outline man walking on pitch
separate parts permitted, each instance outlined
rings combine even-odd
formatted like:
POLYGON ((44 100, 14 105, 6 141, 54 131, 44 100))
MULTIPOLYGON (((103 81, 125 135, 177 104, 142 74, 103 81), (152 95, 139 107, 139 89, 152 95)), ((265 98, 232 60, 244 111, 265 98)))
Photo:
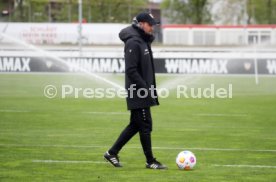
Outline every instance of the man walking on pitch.
POLYGON ((126 128, 122 132, 112 147, 104 154, 104 158, 116 167, 122 167, 119 160, 118 155, 119 152, 122 148, 135 134, 139 132, 140 140, 146 159, 146 168, 153 169, 167 169, 167 167, 156 160, 153 156, 151 142, 152 121, 150 107, 152 106, 159 105, 156 89, 155 73, 154 68, 153 57, 151 48, 151 44, 154 39, 153 33, 154 25, 159 24, 150 13, 139 13, 133 20, 132 25, 122 30, 119 35, 120 39, 125 43, 125 47, 124 51, 125 55, 125 85, 128 93, 127 102, 127 106, 131 113, 130 122, 126 128))

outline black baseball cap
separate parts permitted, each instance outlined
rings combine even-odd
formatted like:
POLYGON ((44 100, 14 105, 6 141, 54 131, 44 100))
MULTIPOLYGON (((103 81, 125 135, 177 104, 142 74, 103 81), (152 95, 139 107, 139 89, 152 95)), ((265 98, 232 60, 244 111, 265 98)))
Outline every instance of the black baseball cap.
POLYGON ((155 20, 154 16, 150 13, 143 12, 139 14, 134 18, 138 21, 136 22, 146 22, 150 24, 151 25, 155 25, 160 24, 160 21, 155 20))

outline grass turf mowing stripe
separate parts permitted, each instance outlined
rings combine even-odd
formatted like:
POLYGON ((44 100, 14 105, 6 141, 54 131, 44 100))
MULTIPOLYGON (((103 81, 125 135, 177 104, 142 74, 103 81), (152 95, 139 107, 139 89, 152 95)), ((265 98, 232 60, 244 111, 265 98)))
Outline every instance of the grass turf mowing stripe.
POLYGON ((214 114, 210 113, 203 113, 201 114, 193 114, 196 116, 205 116, 203 117, 208 116, 216 116, 221 117, 219 116, 225 117, 223 116, 230 117, 244 117, 249 115, 245 114, 226 114, 212 113, 214 114))
POLYGON ((108 162, 100 161, 67 161, 51 160, 32 160, 32 162, 37 163, 68 163, 75 164, 73 163, 77 164, 84 163, 101 164, 105 164, 108 162))
POLYGON ((9 113, 22 113, 20 112, 26 113, 31 111, 25 110, 11 110, 5 109, 1 109, 0 112, 2 112, 6 113, 4 112, 9 113))
POLYGON ((89 114, 97 114, 112 115, 129 115, 129 113, 127 112, 84 112, 82 113, 89 114))
MULTIPOLYGON (((184 150, 182 149, 191 150, 212 151, 236 151, 253 152, 276 152, 276 150, 272 149, 248 149, 230 148, 199 148, 181 147, 152 147, 153 149, 162 150, 184 150)), ((88 146, 82 145, 33 145, 15 144, 0 144, 1 147, 43 147, 48 148, 52 147, 69 148, 107 148, 110 146, 100 146, 94 145, 96 146, 90 145, 86 145, 88 146)), ((142 147, 127 146, 124 148, 133 149, 139 149, 142 147)))
POLYGON ((231 167, 246 168, 272 168, 276 169, 276 166, 272 166, 260 165, 223 165, 215 164, 211 166, 222 167, 231 167))

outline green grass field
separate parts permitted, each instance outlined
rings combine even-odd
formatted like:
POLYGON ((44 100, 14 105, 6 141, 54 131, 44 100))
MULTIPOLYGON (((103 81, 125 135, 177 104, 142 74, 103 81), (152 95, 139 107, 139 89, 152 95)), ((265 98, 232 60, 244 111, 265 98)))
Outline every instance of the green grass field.
MULTIPOLYGON (((60 88, 62 84, 70 84, 76 87, 89 87, 94 88, 103 85, 82 75, 62 74, 0 74, 0 181, 140 181, 197 181, 272 181, 276 181, 276 77, 260 77, 260 85, 255 85, 254 77, 242 76, 221 77, 207 76, 158 76, 158 85, 169 83, 187 84, 191 87, 206 88, 213 82, 217 87, 226 87, 229 83, 233 84, 233 99, 199 99, 187 98, 177 99, 173 90, 169 98, 160 99, 161 106, 152 108, 154 127, 152 135, 153 145, 153 151, 158 160, 166 164, 170 170, 162 171, 145 169, 145 160, 137 134, 124 148, 119 155, 124 167, 119 169, 114 168, 103 160, 103 154, 112 144, 129 121, 129 114, 126 109, 125 100, 120 98, 110 99, 94 99, 69 97, 62 100, 59 94, 53 99, 46 98, 43 94, 44 87, 49 84, 54 85, 60 88), (191 150, 197 156, 197 164, 194 170, 187 171, 178 170, 175 163, 175 157, 181 150, 191 150)), ((122 84, 123 75, 104 75, 122 84)))

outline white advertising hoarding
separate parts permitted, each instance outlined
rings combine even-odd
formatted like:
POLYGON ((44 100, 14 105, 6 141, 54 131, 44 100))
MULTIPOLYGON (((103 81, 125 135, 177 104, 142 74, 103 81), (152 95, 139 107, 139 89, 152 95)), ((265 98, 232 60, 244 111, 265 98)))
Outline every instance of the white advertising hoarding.
MULTIPOLYGON (((57 23, 59 24, 53 23, 0 23, 0 32, 13 37, 29 43, 36 44, 77 44, 79 37, 79 31, 78 33, 79 28, 77 23, 57 23)), ((83 44, 120 44, 122 43, 118 36, 121 29, 125 28, 129 24, 100 24, 95 23, 91 24, 82 24, 82 40, 83 44)), ((8 42, 8 40, 3 39, 2 42, 8 42)))

